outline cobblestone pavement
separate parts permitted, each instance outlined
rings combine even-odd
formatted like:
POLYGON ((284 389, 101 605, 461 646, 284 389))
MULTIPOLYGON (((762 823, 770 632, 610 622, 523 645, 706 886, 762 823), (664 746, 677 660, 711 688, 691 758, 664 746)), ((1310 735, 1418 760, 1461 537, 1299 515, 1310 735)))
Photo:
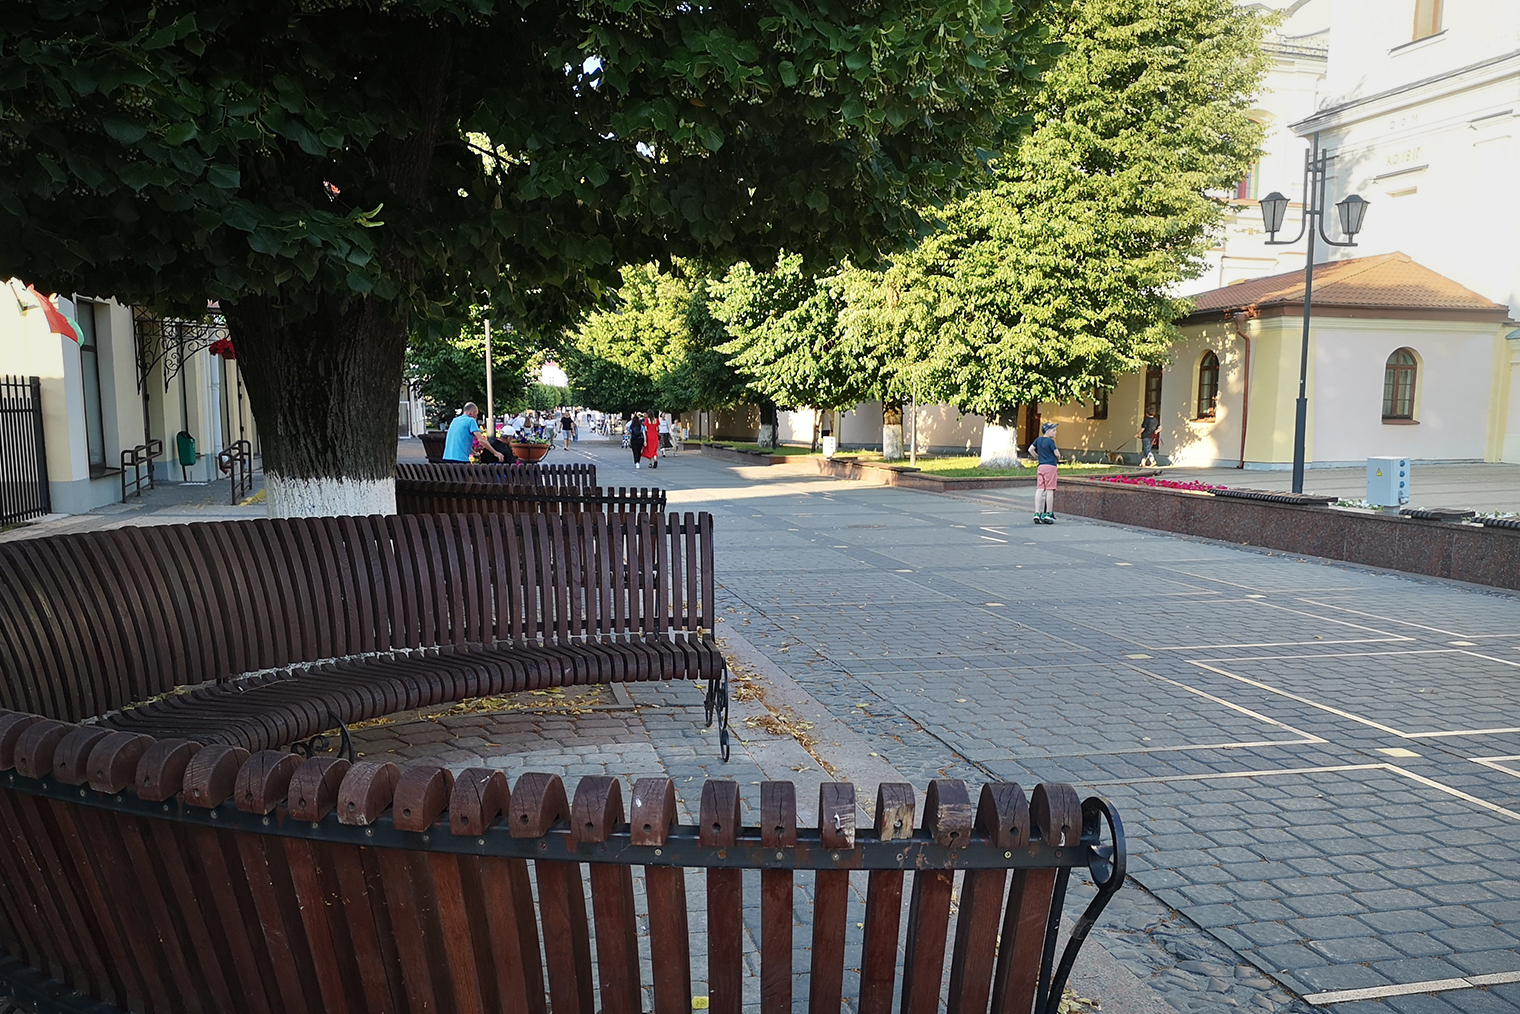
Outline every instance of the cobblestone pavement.
MULTIPOLYGON (((922 786, 933 777, 1068 781, 1113 799, 1127 822, 1136 890, 1123 891, 1097 939, 1103 949, 1178 1010, 1309 1010, 1305 1002, 1341 1013, 1520 1010, 1520 601, 1503 594, 1090 522, 1030 525, 1025 492, 953 497, 737 468, 687 452, 646 478, 670 488, 672 507, 715 513, 722 623, 800 696, 843 726, 856 753, 834 764, 825 745, 814 750, 837 773, 869 788, 871 763, 922 786)), ((714 767, 700 744, 681 770, 748 779, 764 734, 745 729, 734 765, 714 767)), ((582 440, 575 454, 595 456, 605 485, 635 481, 620 455, 582 440)), ((664 734, 646 725, 656 755, 664 734)))

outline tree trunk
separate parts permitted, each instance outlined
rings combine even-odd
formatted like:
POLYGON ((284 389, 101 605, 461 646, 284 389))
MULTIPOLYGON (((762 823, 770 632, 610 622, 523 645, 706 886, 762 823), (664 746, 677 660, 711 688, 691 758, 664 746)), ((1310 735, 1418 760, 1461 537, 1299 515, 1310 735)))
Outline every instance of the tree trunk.
POLYGON ((406 323, 383 314, 369 300, 354 300, 342 311, 330 302, 296 323, 285 323, 282 312, 265 298, 250 298, 224 308, 261 436, 269 515, 277 517, 322 515, 396 513, 394 477, 397 442, 397 408, 407 336, 406 323))
POLYGON ((1018 457, 1017 409, 1010 409, 988 414, 985 419, 979 466, 989 468, 1015 467, 1019 464, 1018 457))
POLYGON ((773 402, 762 401, 759 406, 760 423, 757 443, 761 449, 774 449, 777 444, 778 427, 779 423, 777 406, 773 402))
POLYGON ((891 461, 903 460, 905 453, 902 400, 883 400, 883 410, 882 443, 884 460, 891 461))

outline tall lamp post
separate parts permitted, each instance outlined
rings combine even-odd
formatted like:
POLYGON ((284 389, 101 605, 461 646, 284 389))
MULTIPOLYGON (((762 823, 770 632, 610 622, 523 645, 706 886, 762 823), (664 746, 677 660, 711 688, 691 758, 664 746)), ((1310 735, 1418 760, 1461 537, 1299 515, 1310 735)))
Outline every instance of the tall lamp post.
POLYGON ((1307 233, 1308 241, 1305 271, 1300 373, 1296 406, 1292 490, 1302 494, 1304 482, 1307 415, 1306 389, 1316 237, 1332 247, 1355 247, 1354 237, 1361 229, 1368 203, 1358 195, 1352 194, 1336 204, 1342 230, 1348 238, 1343 242, 1331 240, 1324 230, 1324 207, 1327 172, 1333 156, 1320 151, 1317 131, 1312 138, 1312 150, 1305 153, 1303 214, 1299 234, 1290 240, 1278 240, 1276 236, 1283 224, 1290 199, 1275 191, 1259 201, 1266 230, 1271 237, 1265 245, 1293 245, 1307 233))

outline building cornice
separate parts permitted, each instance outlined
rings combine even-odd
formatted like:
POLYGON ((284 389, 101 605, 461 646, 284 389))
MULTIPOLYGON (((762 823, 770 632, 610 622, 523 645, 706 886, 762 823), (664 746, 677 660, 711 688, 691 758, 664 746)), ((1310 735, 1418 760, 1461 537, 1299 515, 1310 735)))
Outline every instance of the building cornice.
POLYGON ((1498 81, 1520 72, 1520 49, 1367 96, 1359 97, 1328 107, 1290 125, 1291 129, 1303 136, 1386 114, 1419 102, 1427 101, 1498 81))

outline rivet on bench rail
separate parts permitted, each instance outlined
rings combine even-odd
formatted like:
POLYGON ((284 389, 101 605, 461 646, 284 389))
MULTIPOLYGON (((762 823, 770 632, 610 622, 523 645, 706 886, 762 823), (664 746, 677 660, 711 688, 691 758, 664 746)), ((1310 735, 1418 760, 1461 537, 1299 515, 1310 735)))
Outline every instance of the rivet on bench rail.
POLYGON ((218 810, 212 809, 209 813, 210 818, 214 820, 219 818, 218 810))
POLYGON ((1005 859, 1011 859, 1013 854, 1011 851, 1005 851, 1004 856, 1005 859))
POLYGON ((164 812, 168 812, 170 808, 168 804, 164 803, 161 808, 164 812))
POLYGON ((657 847, 654 851, 655 856, 660 856, 663 854, 663 850, 657 847))
POLYGON ((311 823, 311 828, 314 830, 320 830, 320 823, 315 821, 311 823))
POLYGON ((420 840, 424 843, 429 843, 431 839, 430 840, 430 835, 424 834, 420 840))
POLYGON ((366 837, 373 837, 373 833, 374 833, 372 828, 365 828, 364 832, 366 837))
POLYGON ((270 820, 268 816, 266 816, 261 819, 261 825, 267 826, 270 824, 270 820))
POLYGON ((486 844, 486 840, 483 838, 477 839, 477 843, 479 846, 483 846, 486 844))

